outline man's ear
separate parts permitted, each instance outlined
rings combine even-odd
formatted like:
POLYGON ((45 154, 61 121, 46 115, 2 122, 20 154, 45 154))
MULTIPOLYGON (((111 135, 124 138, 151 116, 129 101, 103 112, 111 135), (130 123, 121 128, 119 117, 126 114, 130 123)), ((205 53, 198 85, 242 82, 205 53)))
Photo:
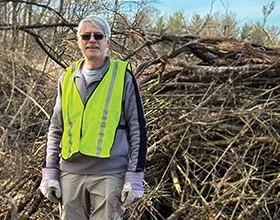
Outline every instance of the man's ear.
POLYGON ((108 38, 107 40, 107 44, 108 50, 110 48, 111 40, 111 38, 108 38))
POLYGON ((77 40, 78 46, 80 50, 82 49, 82 45, 80 44, 82 44, 80 39, 79 38, 78 36, 77 40))

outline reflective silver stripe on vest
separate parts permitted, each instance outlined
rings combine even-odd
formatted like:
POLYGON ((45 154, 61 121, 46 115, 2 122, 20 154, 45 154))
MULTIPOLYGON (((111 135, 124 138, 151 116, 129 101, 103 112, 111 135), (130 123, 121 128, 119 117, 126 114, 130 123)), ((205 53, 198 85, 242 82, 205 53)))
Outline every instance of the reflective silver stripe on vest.
MULTIPOLYGON (((67 113, 68 117, 67 118, 69 126, 68 133, 69 141, 68 145, 69 143, 68 148, 68 155, 72 154, 71 153, 71 149, 73 144, 73 137, 72 132, 73 124, 70 117, 69 104, 69 97, 67 97, 68 99, 68 104, 67 108, 68 114, 67 113)), ((74 80, 75 73, 74 75, 73 73, 73 79, 71 75, 70 77, 70 80, 74 80)), ((72 85, 73 87, 73 82, 72 85)), ((73 71, 72 69, 71 71, 73 71)))
MULTIPOLYGON (((72 154, 71 153, 71 148, 73 143, 72 139, 73 141, 72 130, 73 124, 70 118, 70 114, 68 112, 68 118, 69 128, 68 132, 69 140, 68 151, 68 155, 72 154)), ((68 107, 69 109, 69 106, 68 107)))
POLYGON ((116 75, 118 69, 118 65, 119 61, 116 61, 114 65, 113 73, 110 84, 109 90, 107 94, 105 106, 103 112, 102 122, 99 136, 97 150, 97 156, 99 156, 101 155, 102 145, 104 134, 104 129, 105 129, 108 112, 108 109, 110 101, 111 100, 113 87, 115 83, 116 75))

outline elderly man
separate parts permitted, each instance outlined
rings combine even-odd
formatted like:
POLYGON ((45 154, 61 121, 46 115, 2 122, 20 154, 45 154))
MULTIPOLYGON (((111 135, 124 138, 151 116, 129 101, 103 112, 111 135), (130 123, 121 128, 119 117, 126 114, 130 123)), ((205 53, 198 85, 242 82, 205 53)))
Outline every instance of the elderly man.
POLYGON ((58 93, 48 132, 46 162, 42 172, 42 181, 40 187, 43 194, 50 200, 61 204, 61 219, 75 220, 99 219, 97 220, 120 219, 126 207, 143 197, 143 181, 146 158, 146 148, 147 132, 142 103, 137 84, 131 70, 131 66, 128 62, 111 59, 108 55, 110 43, 111 30, 106 20, 97 16, 88 16, 79 23, 77 34, 79 47, 84 57, 67 68, 66 72, 60 77, 58 84, 58 93))

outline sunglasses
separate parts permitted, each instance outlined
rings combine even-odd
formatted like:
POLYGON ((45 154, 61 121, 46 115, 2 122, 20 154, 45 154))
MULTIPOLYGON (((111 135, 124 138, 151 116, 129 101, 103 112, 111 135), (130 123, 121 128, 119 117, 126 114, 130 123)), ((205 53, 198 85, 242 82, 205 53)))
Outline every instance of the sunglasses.
POLYGON ((87 41, 91 39, 91 36, 93 36, 95 40, 102 40, 105 36, 104 34, 100 33, 85 33, 87 34, 82 34, 80 35, 81 39, 87 41))

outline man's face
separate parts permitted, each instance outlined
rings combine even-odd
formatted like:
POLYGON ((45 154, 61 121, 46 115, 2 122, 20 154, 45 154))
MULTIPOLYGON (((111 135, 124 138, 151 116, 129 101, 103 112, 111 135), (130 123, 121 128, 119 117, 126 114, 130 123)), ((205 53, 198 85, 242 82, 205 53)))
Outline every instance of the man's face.
POLYGON ((104 61, 105 56, 106 58, 108 48, 110 44, 109 39, 107 41, 106 38, 105 33, 100 29, 95 26, 90 22, 85 22, 82 27, 80 33, 78 37, 78 43, 79 47, 85 58, 89 61, 100 62, 104 61))

